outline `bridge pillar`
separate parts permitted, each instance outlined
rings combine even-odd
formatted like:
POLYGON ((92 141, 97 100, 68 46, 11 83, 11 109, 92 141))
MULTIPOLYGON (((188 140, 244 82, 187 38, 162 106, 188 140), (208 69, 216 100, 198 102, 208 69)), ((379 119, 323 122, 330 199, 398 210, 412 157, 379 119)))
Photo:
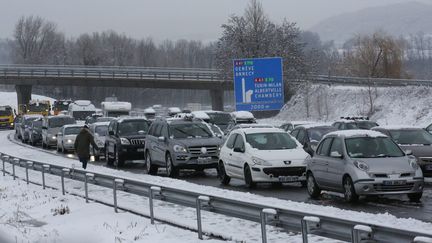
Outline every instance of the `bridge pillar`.
POLYGON ((15 88, 17 93, 17 97, 18 107, 22 104, 28 104, 31 99, 32 87, 32 85, 16 85, 15 88))
POLYGON ((224 90, 222 89, 212 89, 214 90, 210 90, 210 94, 212 106, 212 110, 223 111, 224 109, 224 90))

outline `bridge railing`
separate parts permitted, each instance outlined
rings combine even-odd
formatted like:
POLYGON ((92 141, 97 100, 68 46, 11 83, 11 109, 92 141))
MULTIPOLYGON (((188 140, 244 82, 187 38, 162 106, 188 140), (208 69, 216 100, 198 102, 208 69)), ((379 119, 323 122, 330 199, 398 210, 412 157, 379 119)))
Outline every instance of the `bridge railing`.
POLYGON ((266 224, 290 231, 301 232, 303 236, 303 243, 308 243, 308 233, 334 239, 358 243, 363 242, 379 242, 383 243, 408 242, 426 243, 432 241, 432 234, 394 228, 387 226, 346 219, 310 213, 273 205, 246 201, 215 195, 211 193, 200 193, 190 190, 181 189, 160 184, 154 184, 134 179, 73 168, 42 162, 25 160, 5 154, 0 154, 0 158, 2 162, 2 175, 10 174, 16 179, 16 167, 23 167, 26 172, 25 180, 29 183, 28 169, 41 172, 43 189, 46 187, 45 174, 59 176, 61 180, 61 188, 63 195, 66 191, 64 182, 65 178, 83 182, 86 200, 89 200, 88 184, 113 189, 113 204, 115 212, 117 212, 118 203, 122 199, 117 197, 117 191, 121 190, 128 193, 149 198, 149 208, 152 224, 154 219, 153 204, 153 199, 161 200, 183 206, 196 208, 197 212, 198 237, 202 239, 203 231, 201 221, 201 210, 207 211, 232 217, 251 221, 261 224, 262 243, 267 243, 266 230, 266 224), (12 165, 7 170, 5 163, 12 165))
MULTIPOLYGON (((16 77, 20 78, 76 78, 117 79, 151 79, 156 80, 160 79, 167 80, 186 80, 209 81, 224 81, 228 82, 233 80, 233 78, 221 70, 215 69, 193 68, 148 67, 120 66, 97 66, 61 65, 0 65, 0 78, 12 78, 16 77)), ((285 80, 291 83, 299 84, 307 81, 312 83, 323 84, 348 85, 371 86, 408 86, 412 85, 419 86, 432 86, 432 80, 408 79, 372 78, 358 77, 337 76, 319 75, 309 75, 302 77, 290 77, 286 75, 285 80)))
POLYGON ((147 79, 180 80, 216 81, 222 80, 217 70, 199 69, 167 68, 151 68, 129 67, 95 67, 73 66, 57 66, 10 65, 0 65, 0 76, 5 78, 9 77, 48 78, 87 78, 110 79, 147 79))

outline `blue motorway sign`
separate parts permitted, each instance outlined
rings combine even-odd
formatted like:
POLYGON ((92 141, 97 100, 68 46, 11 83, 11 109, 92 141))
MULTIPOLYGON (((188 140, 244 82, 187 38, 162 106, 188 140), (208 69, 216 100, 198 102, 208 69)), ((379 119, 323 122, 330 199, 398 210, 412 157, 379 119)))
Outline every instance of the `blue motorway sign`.
POLYGON ((276 110, 280 110, 284 104, 284 89, 282 71, 282 58, 274 58, 239 59, 233 61, 234 67, 234 88, 236 104, 236 110, 253 111, 276 110))

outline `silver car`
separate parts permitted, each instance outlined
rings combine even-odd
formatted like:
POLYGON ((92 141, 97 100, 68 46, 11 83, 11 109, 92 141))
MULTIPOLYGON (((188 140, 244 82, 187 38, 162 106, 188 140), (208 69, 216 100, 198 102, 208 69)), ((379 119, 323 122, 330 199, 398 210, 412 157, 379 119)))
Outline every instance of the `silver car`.
POLYGON ((59 132, 57 134, 57 151, 64 153, 75 150, 74 146, 75 140, 77 136, 81 130, 83 126, 81 125, 76 124, 73 124, 69 125, 65 125, 61 127, 59 132))
POLYGON ((343 193, 346 201, 351 202, 358 200, 360 195, 377 195, 400 194, 407 194, 411 201, 419 201, 422 196, 424 184, 424 180, 422 172, 414 156, 408 155, 389 137, 379 132, 364 130, 347 130, 343 131, 338 131, 327 134, 320 143, 314 155, 306 160, 307 164, 307 187, 309 195, 313 198, 317 198, 323 190, 333 191, 343 193))

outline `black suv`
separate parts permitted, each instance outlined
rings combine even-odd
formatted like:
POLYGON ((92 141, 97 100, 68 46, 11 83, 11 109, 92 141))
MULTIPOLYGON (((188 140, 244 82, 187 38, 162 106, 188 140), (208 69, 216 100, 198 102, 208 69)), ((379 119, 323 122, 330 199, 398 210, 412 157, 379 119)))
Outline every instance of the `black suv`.
POLYGON ((180 118, 160 119, 153 122, 150 128, 146 141, 145 148, 146 166, 148 174, 156 174, 159 167, 165 167, 169 177, 174 177, 178 175, 179 169, 188 169, 203 170, 207 168, 216 168, 218 163, 219 149, 223 141, 212 132, 209 125, 200 119, 195 119, 191 117, 180 118))
POLYGON ((111 121, 108 128, 108 135, 105 142, 105 155, 108 165, 114 164, 115 167, 123 166, 126 160, 144 160, 144 148, 146 135, 148 131, 150 123, 146 118, 132 117, 123 117, 111 121))

